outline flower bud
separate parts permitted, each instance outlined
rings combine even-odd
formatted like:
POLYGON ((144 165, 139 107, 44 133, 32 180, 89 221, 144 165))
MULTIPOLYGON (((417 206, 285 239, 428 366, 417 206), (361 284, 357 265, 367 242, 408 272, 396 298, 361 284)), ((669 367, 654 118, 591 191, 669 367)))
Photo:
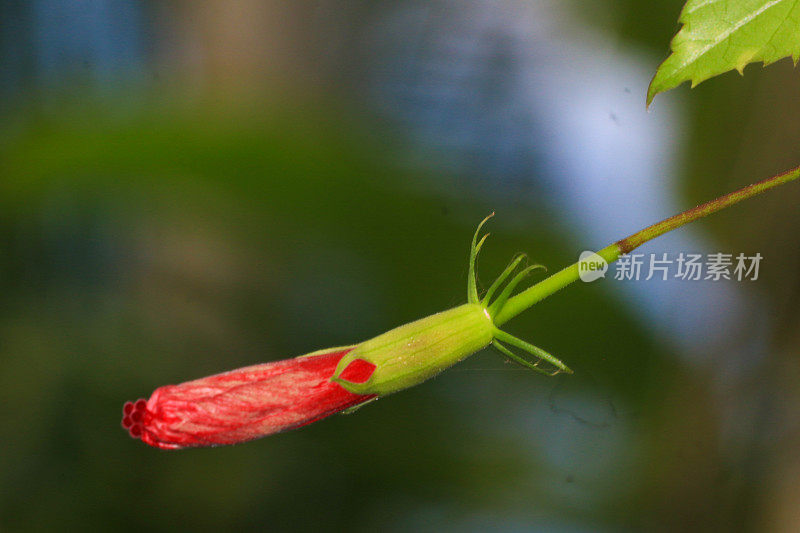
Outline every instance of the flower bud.
MULTIPOLYGON (((175 385, 168 385, 156 389, 148 400, 142 399, 124 404, 122 425, 132 437, 140 439, 151 446, 166 449, 234 444, 299 427, 371 400, 375 396, 354 394, 330 380, 338 362, 351 348, 340 348, 315 353, 302 357, 251 366, 175 385)), ((366 379, 373 370, 372 365, 362 362, 346 370, 346 378, 357 380, 366 379)))

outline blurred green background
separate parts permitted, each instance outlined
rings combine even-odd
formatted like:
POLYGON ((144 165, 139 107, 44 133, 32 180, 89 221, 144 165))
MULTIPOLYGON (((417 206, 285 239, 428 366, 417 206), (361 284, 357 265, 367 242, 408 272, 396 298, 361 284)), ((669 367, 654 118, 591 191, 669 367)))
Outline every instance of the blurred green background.
POLYGON ((800 527, 800 431, 798 186, 791 186, 680 231, 712 251, 761 253, 764 257, 758 281, 665 286, 612 280, 570 287, 509 324, 509 330, 563 358, 577 372, 549 379, 506 363, 490 349, 421 386, 305 428, 228 448, 161 452, 130 439, 119 426, 121 405, 162 385, 370 338, 392 327, 464 302, 468 244, 475 226, 488 212, 497 211, 479 266, 484 288, 515 252, 525 251, 552 270, 573 262, 581 250, 601 247, 666 215, 795 165, 800 161, 800 76, 788 60, 660 95, 650 113, 644 111, 645 88, 676 30, 681 1, 517 2, 167 2, 35 0, 0 2, 0 418, 0 530, 622 531, 735 530, 797 531, 800 527), (598 214, 593 202, 621 207, 598 214))

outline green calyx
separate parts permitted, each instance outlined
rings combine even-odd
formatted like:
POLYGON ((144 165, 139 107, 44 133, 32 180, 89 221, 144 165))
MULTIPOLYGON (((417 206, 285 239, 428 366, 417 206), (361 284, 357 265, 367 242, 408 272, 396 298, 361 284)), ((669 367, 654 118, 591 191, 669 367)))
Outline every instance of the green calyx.
POLYGON ((357 345, 340 360, 331 380, 339 384, 348 391, 358 394, 373 394, 381 396, 407 388, 422 382, 487 346, 491 345, 508 358, 532 370, 552 376, 562 372, 572 372, 563 362, 541 349, 498 328, 494 318, 501 312, 518 285, 535 270, 545 268, 540 265, 522 266, 527 257, 523 254, 516 255, 480 300, 477 288, 476 259, 479 252, 488 235, 478 238, 481 228, 493 214, 481 222, 473 238, 470 251, 467 303, 404 325, 357 345), (342 375, 350 364, 358 360, 373 364, 376 368, 365 382, 357 383, 344 379, 342 375), (515 352, 525 353, 533 357, 532 361, 515 352))
POLYGON ((509 359, 527 368, 553 377, 560 372, 573 373, 561 360, 542 349, 499 329, 496 325, 496 317, 501 314, 517 286, 535 270, 547 270, 543 265, 535 264, 521 267, 527 259, 526 254, 516 254, 509 264, 492 284, 480 301, 477 289, 477 256, 489 233, 485 234, 481 239, 477 238, 483 226, 494 214, 493 212, 480 223, 473 237, 470 253, 468 288, 468 302, 481 305, 493 322, 493 334, 492 345, 509 359), (519 355, 505 345, 513 347, 533 357, 533 362, 519 355), (496 298, 491 300, 504 284, 505 286, 496 298), (546 367, 539 366, 546 362, 546 367))
POLYGON ((341 359, 331 379, 353 393, 385 395, 413 386, 426 380, 490 344, 493 340, 494 328, 489 316, 481 306, 473 304, 466 304, 441 312, 401 326, 358 345, 341 359), (357 359, 376 365, 369 379, 362 383, 354 383, 341 377, 346 368, 357 359))

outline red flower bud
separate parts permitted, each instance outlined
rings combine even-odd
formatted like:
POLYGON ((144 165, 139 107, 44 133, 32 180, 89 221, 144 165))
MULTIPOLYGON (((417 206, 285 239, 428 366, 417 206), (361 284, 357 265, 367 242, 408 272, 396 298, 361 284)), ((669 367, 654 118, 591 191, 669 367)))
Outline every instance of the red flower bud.
MULTIPOLYGON (((350 392, 330 379, 342 357, 353 348, 345 348, 302 357, 247 367, 176 385, 169 385, 156 389, 148 400, 141 399, 124 404, 122 426, 133 436, 152 446, 165 449, 235 444, 304 425, 373 399, 376 395, 361 395, 350 392)), ((359 384, 369 379, 375 369, 375 365, 359 359, 351 363, 340 378, 359 384)))
MULTIPOLYGON (((561 372, 571 372, 565 364, 543 350, 497 328, 494 317, 519 296, 509 299, 516 286, 539 265, 529 266, 510 278, 525 257, 516 257, 487 292, 483 299, 479 301, 475 273, 475 259, 488 234, 478 241, 478 233, 488 217, 479 225, 471 244, 467 303, 400 326, 352 347, 328 349, 297 358, 248 367, 173 386, 160 387, 148 400, 142 399, 124 404, 122 425, 131 435, 152 446, 167 449, 234 444, 305 425, 330 415, 421 383, 491 344, 509 358, 531 369, 551 375, 561 372), (516 354, 503 343, 533 355, 537 361, 531 362, 516 354), (547 371, 539 367, 541 361, 547 361, 553 368, 547 371), (502 285, 506 285, 495 299, 490 299, 502 285)), ((571 267, 554 276, 557 291, 561 278, 567 279, 578 267, 571 267)))

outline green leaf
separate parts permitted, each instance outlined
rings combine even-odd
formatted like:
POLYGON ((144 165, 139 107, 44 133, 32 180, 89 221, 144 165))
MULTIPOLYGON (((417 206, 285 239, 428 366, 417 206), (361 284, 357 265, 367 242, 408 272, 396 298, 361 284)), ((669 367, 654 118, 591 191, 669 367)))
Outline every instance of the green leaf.
POLYGON ((742 73, 745 66, 751 62, 760 61, 767 65, 790 55, 796 64, 800 56, 800 0, 688 0, 681 13, 679 21, 684 25, 671 42, 672 53, 659 67, 648 89, 647 104, 651 103, 655 95, 673 88, 690 79, 693 87, 705 80, 733 69, 742 73))

